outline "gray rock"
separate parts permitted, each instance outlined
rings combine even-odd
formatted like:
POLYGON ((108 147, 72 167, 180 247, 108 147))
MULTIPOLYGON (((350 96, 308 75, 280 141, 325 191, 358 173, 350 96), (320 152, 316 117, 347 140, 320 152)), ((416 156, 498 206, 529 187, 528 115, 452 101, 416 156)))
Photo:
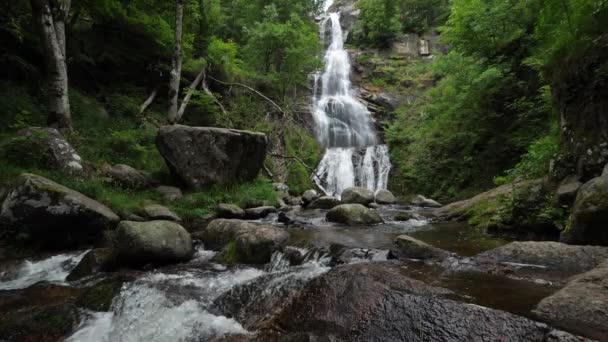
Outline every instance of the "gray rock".
POLYGON ((231 184, 236 182, 253 180, 257 176, 266 156, 267 140, 266 135, 259 133, 219 128, 199 127, 191 127, 179 125, 161 127, 156 140, 157 146, 172 173, 178 177, 186 184, 192 188, 199 189, 212 184, 231 184))
POLYGON ((174 222, 167 221, 134 222, 124 221, 119 224, 114 242, 114 247, 117 252, 117 262, 121 265, 138 266, 150 263, 157 263, 161 264, 174 262, 187 261, 192 257, 194 251, 190 235, 185 228, 174 222))
POLYGON ((149 176, 142 172, 135 169, 130 166, 123 164, 116 164, 115 166, 109 167, 102 171, 108 176, 116 183, 123 187, 133 189, 140 189, 148 187, 152 182, 149 176))
POLYGON ((544 321, 564 329, 602 341, 608 340, 608 261, 590 271, 574 277, 565 287, 554 294, 544 299, 538 304, 533 313, 544 321))
POLYGON ((151 220, 162 220, 179 222, 182 219, 168 208, 158 204, 147 205, 143 210, 147 218, 151 220))
POLYGON ((582 244, 601 245, 608 246, 608 228, 606 224, 608 221, 608 177, 597 177, 584 184, 579 191, 575 201, 567 228, 562 233, 560 239, 563 242, 573 244, 582 244))
POLYGON ((85 255, 74 269, 70 273, 66 279, 68 281, 75 281, 92 275, 99 272, 110 270, 114 266, 116 253, 112 248, 100 248, 98 249, 94 249, 90 251, 85 255))
POLYGON ((84 171, 82 164, 82 159, 68 141, 63 137, 59 131, 53 128, 43 127, 30 127, 20 131, 18 134, 30 140, 32 146, 37 146, 40 150, 36 154, 45 160, 45 163, 55 169, 71 174, 82 174, 84 171))
POLYGON ((4 200, 0 213, 0 228, 17 234, 24 233, 29 235, 31 239, 46 244, 67 247, 83 242, 93 242, 99 238, 104 230, 112 228, 118 223, 119 217, 104 205, 80 193, 40 176, 26 173, 19 176, 15 185, 4 200))
POLYGON ((145 218, 135 214, 129 214, 126 218, 127 221, 132 221, 141 222, 148 221, 145 218))
POLYGON ((398 201, 397 200, 393 194, 390 191, 386 190, 379 190, 375 195, 375 202, 379 204, 394 204, 398 201))
POLYGON ((415 206, 433 208, 438 208, 442 206, 441 204, 434 200, 425 197, 421 195, 417 195, 411 200, 411 204, 415 206))
POLYGON ((427 259, 444 259, 451 255, 450 253, 444 250, 432 246, 422 241, 406 235, 401 235, 396 238, 394 242, 396 247, 396 253, 399 258, 416 259, 426 260, 427 259))
POLYGON ((397 221, 408 221, 414 218, 414 217, 412 214, 404 212, 401 212, 394 216, 394 220, 397 221))
POLYGON ((571 206, 574 202, 576 198, 577 194, 579 190, 583 185, 580 181, 576 180, 571 180, 573 181, 566 182, 560 185, 556 191, 555 196, 555 200, 557 205, 564 206, 571 206))
POLYGON ((215 250, 220 250, 230 243, 234 242, 234 256, 239 262, 253 264, 263 264, 270 261, 272 253, 280 248, 287 241, 289 234, 283 229, 267 225, 259 225, 249 222, 240 220, 218 219, 211 222, 201 233, 197 235, 204 243, 206 247, 215 250))
POLYGON ((166 186, 159 186, 154 190, 158 193, 162 195, 163 199, 167 202, 173 202, 178 200, 182 198, 183 196, 181 189, 177 188, 178 187, 166 186))
POLYGON ((602 175, 600 176, 604 177, 608 177, 608 164, 606 164, 602 172, 602 175))
POLYGON ((303 195, 302 196, 302 200, 304 203, 305 204, 309 204, 318 199, 319 197, 320 199, 320 194, 315 190, 311 189, 306 191, 305 191, 303 195))
POLYGON ((245 211, 246 218, 251 219, 258 219, 263 218, 267 216, 272 213, 276 213, 277 211, 278 210, 274 207, 270 206, 261 206, 263 207, 259 207, 247 209, 245 211))
POLYGON ((308 207, 308 208, 313 209, 331 209, 341 204, 340 200, 334 197, 328 196, 322 196, 316 200, 311 203, 308 207))
POLYGON ((235 219, 241 219, 245 218, 246 214, 244 210, 237 206, 233 204, 227 204, 223 203, 219 204, 215 210, 218 218, 235 219))
POLYGON ((341 195, 341 199, 342 203, 349 204, 357 204, 368 205, 374 201, 374 196, 373 192, 365 188, 359 187, 352 187, 344 190, 341 195))
POLYGON ((375 210, 368 208, 361 204, 342 204, 330 210, 326 215, 326 219, 331 222, 356 225, 361 224, 376 224, 383 223, 383 220, 375 210))
POLYGON ((290 197, 286 198, 286 203, 291 206, 299 206, 303 205, 303 202, 301 198, 300 197, 296 197, 288 196, 290 197))

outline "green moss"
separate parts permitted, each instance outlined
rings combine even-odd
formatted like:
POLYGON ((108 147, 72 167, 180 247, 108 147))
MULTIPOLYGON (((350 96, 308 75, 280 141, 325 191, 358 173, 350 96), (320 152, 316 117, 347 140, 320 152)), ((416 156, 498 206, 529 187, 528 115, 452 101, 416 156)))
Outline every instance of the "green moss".
POLYGON ((227 265, 233 265, 239 262, 239 259, 236 246, 236 241, 232 240, 225 246, 221 253, 217 255, 214 259, 214 261, 227 265))
POLYGON ((76 301, 76 305, 94 311, 109 311, 113 300, 119 293, 121 289, 123 281, 120 279, 113 278, 104 280, 92 287, 86 290, 76 301))
POLYGON ((394 218, 395 221, 407 221, 413 218, 413 217, 410 213, 400 212, 402 213, 398 213, 394 218))

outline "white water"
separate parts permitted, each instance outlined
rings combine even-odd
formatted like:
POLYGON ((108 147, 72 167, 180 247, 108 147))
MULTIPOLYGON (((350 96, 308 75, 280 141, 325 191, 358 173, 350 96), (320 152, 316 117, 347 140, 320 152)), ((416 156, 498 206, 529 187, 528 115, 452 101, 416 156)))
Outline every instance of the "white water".
POLYGON ((0 273, 0 290, 9 290, 26 288, 36 283, 43 281, 63 284, 71 271, 80 261, 88 251, 83 252, 71 253, 57 255, 46 259, 35 261, 26 260, 22 264, 18 266, 18 270, 12 275, 7 271, 0 273))
MULTIPOLYGON (((325 47, 326 31, 330 27, 331 39, 325 55, 325 69, 322 75, 315 75, 315 81, 313 99, 313 115, 317 128, 317 138, 328 150, 321 161, 313 178, 324 192, 330 195, 339 197, 344 189, 354 186, 362 186, 374 191, 386 189, 391 166, 388 154, 388 148, 384 145, 379 145, 373 122, 369 111, 356 97, 356 92, 351 83, 351 66, 348 54, 344 47, 344 42, 339 13, 330 13, 321 24, 321 36, 325 47), (319 83, 321 90, 319 95, 319 83)), ((332 1, 327 1, 326 10, 330 7, 332 1)))

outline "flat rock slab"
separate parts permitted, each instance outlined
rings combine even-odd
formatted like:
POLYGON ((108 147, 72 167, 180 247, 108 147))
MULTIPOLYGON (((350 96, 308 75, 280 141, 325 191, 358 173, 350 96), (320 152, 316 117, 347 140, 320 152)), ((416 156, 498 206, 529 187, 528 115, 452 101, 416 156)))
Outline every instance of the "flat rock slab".
POLYGON ((191 188, 200 189, 206 186, 216 184, 231 184, 237 182, 253 180, 257 176, 266 156, 267 138, 265 134, 253 132, 220 128, 202 127, 192 127, 179 125, 161 127, 156 138, 156 143, 159 150, 171 172, 191 188))

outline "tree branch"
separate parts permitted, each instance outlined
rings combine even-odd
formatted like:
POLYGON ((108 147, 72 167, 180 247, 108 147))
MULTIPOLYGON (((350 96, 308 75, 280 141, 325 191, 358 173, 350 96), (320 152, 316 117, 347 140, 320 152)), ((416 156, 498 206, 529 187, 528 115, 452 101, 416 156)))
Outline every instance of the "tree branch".
POLYGON ((244 84, 231 82, 227 82, 221 81, 212 77, 213 76, 209 76, 209 78, 221 84, 232 86, 238 86, 243 87, 255 93, 259 96, 263 98, 270 103, 281 112, 283 116, 287 116, 285 111, 277 104, 272 100, 260 92, 253 88, 244 84))

